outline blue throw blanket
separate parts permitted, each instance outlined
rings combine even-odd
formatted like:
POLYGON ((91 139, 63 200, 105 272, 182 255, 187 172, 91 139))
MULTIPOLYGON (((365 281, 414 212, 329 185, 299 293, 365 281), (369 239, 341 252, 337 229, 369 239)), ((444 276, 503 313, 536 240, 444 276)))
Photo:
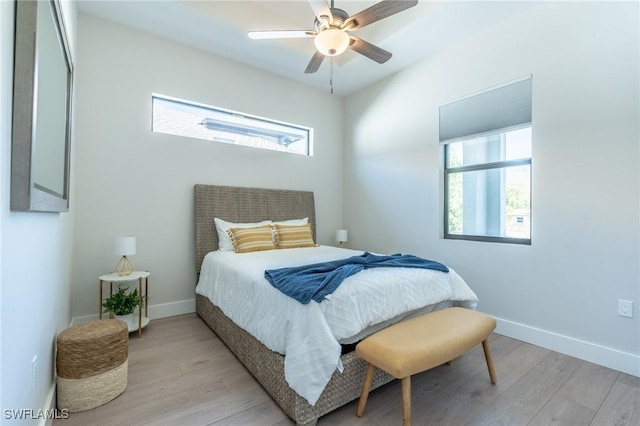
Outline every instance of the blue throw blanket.
POLYGON ((265 270, 265 277, 271 284, 282 292, 303 304, 308 304, 312 299, 319 303, 328 295, 335 291, 346 278, 368 268, 385 267, 397 267, 430 269, 448 273, 449 269, 444 265, 438 262, 421 258, 411 255, 396 254, 392 255, 376 255, 366 252, 364 254, 344 259, 295 267, 265 270))

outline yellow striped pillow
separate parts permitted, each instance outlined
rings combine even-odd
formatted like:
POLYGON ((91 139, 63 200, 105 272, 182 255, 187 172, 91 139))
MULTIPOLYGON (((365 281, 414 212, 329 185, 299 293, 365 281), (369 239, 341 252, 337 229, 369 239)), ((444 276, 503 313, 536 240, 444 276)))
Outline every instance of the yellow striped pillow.
POLYGON ((275 249, 271 227, 270 225, 247 228, 230 228, 227 231, 233 243, 234 249, 236 253, 242 253, 275 249))
POLYGON ((304 247, 311 247, 315 246, 312 235, 310 224, 296 226, 278 225, 276 223, 275 227, 277 231, 277 248, 282 249, 304 247))

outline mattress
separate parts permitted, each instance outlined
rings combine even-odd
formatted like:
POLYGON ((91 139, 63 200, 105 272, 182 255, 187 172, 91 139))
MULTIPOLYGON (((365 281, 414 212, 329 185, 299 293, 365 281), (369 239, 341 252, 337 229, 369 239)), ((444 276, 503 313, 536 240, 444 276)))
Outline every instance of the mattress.
POLYGON ((347 278, 337 290, 320 303, 313 301, 304 305, 285 295, 271 285, 264 277, 264 270, 335 260, 362 254, 360 251, 324 246, 245 253, 225 251, 212 251, 205 256, 196 293, 206 297, 228 317, 270 349, 285 356, 285 377, 290 387, 313 405, 336 369, 340 370, 341 343, 353 343, 378 329, 436 304, 450 301, 452 305, 475 309, 478 300, 475 294, 453 269, 448 273, 430 270, 407 268, 382 268, 365 270, 347 278))

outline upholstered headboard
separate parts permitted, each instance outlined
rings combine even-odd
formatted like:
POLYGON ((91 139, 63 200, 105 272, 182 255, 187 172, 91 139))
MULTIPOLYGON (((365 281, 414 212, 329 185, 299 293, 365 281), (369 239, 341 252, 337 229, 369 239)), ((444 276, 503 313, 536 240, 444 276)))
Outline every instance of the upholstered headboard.
POLYGON ((195 202, 195 214, 196 274, 199 274, 203 259, 206 254, 218 248, 218 239, 214 224, 215 217, 231 222, 239 223, 246 222, 258 222, 264 220, 272 220, 276 221, 308 217, 314 239, 316 241, 316 222, 314 196, 313 192, 290 190, 253 188, 209 185, 196 184, 194 188, 195 202))

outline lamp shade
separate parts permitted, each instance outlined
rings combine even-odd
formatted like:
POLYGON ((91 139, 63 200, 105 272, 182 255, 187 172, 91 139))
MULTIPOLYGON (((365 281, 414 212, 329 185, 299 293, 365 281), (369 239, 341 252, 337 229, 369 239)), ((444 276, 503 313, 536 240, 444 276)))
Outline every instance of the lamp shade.
POLYGON ((348 234, 347 230, 343 229, 341 229, 336 231, 336 241, 341 242, 347 242, 348 240, 348 234))
POLYGON ((134 255, 136 254, 136 236, 116 236, 115 242, 114 253, 119 256, 123 256, 134 255))
POLYGON ((334 56, 339 55, 346 51, 350 43, 350 37, 346 32, 335 28, 331 28, 323 31, 316 35, 314 39, 314 43, 318 51, 326 56, 334 56))

